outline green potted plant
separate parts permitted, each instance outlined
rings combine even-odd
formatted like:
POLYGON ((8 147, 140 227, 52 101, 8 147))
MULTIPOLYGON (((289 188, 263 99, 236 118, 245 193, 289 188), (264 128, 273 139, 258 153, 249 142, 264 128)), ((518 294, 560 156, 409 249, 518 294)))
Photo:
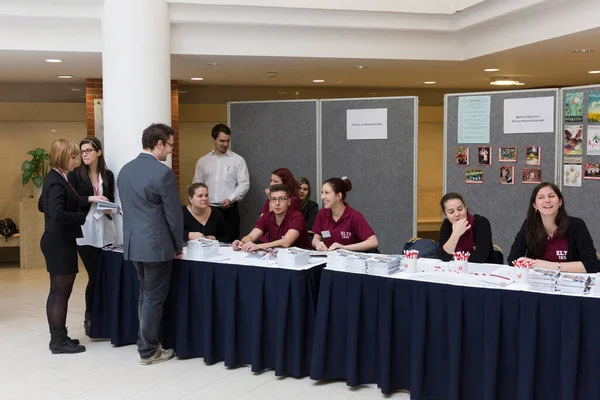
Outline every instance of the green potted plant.
POLYGON ((43 148, 37 148, 34 150, 30 150, 27 154, 31 155, 33 159, 24 161, 21 166, 22 176, 22 184, 25 185, 31 180, 33 184, 34 197, 38 197, 40 196, 44 179, 48 171, 48 154, 43 148))

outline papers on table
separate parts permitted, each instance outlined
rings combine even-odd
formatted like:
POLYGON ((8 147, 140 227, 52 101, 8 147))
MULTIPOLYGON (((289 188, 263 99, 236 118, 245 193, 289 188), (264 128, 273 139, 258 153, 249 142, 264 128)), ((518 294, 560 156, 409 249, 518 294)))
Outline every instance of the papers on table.
POLYGON ((561 275, 559 271, 540 268, 534 268, 529 271, 529 288, 533 290, 546 291, 554 292, 556 289, 557 281, 560 276, 561 275))
POLYGON ((310 252, 310 256, 313 257, 327 257, 329 251, 319 251, 313 250, 311 251, 310 252))
POLYGON ((327 255, 328 264, 331 263, 350 272, 357 272, 371 274, 392 274, 399 271, 401 257, 397 256, 354 252, 346 250, 337 250, 335 251, 330 251, 327 255))
POLYGON ((194 260, 204 260, 218 256, 219 256, 219 242, 215 240, 212 240, 204 238, 200 238, 198 239, 189 241, 187 245, 187 251, 186 258, 194 260))
POLYGON ((275 261, 277 258, 277 252, 271 249, 268 249, 270 250, 251 252, 247 253, 246 258, 267 261, 275 261))
POLYGON ((367 273, 382 274, 392 274, 398 272, 400 268, 401 261, 401 257, 397 256, 385 255, 371 255, 367 260, 367 273))
POLYGON ((564 293, 580 294, 587 293, 590 289, 590 287, 592 280, 589 274, 563 273, 561 273, 557 281, 556 289, 561 292, 564 293))
POLYGON ((112 213, 116 213, 119 211, 120 207, 118 204, 110 202, 104 201, 98 201, 97 204, 97 210, 100 211, 109 211, 112 213))
POLYGON ((310 257, 310 251, 302 249, 296 247, 287 248, 281 249, 277 252, 277 265, 278 265, 284 268, 292 268, 305 265, 309 263, 310 257))

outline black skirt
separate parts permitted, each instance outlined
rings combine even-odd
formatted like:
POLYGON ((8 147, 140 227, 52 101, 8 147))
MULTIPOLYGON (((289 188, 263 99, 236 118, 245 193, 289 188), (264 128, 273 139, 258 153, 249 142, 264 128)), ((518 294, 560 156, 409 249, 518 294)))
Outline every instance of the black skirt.
POLYGON ((48 272, 53 275, 66 274, 74 274, 78 273, 78 260, 76 246, 76 239, 62 236, 47 232, 44 233, 41 239, 40 246, 46 262, 48 272))

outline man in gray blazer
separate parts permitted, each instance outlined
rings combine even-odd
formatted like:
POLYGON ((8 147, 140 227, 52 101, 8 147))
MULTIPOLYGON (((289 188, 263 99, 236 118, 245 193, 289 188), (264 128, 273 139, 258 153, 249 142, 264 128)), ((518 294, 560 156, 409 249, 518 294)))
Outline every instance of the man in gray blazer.
POLYGON ((140 290, 138 307, 139 327, 138 349, 142 364, 146 365, 168 360, 174 357, 173 349, 163 349, 159 342, 158 333, 165 300, 169 290, 173 258, 182 258, 183 217, 174 170, 158 161, 165 161, 173 148, 174 129, 164 124, 152 124, 143 131, 142 142, 144 151, 135 159, 126 164, 119 173, 117 182, 123 213, 123 233, 124 259, 133 261, 140 284, 140 290))

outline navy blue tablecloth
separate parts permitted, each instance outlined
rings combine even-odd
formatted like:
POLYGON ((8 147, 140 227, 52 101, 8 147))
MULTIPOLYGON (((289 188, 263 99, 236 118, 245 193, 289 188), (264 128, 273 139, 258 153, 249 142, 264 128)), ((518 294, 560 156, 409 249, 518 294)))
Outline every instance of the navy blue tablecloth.
MULTIPOLYGON (((165 347, 175 349, 178 358, 203 357, 206 363, 224 362, 226 366, 250 365, 254 372, 272 368, 277 375, 303 376, 309 373, 314 325, 316 312, 320 278, 324 265, 314 267, 305 271, 180 260, 175 260, 169 294, 165 303, 161 332, 162 343, 165 347)), ((137 307, 139 285, 133 263, 123 260, 123 254, 104 251, 99 280, 95 294, 91 331, 91 336, 95 338, 110 338, 113 345, 135 344, 138 330, 137 307)))
POLYGON ((318 380, 343 379, 351 386, 369 383, 378 383, 385 394, 401 389, 410 391, 412 400, 439 398, 450 400, 494 400, 499 399, 588 400, 600 398, 600 299, 515 291, 465 287, 396 279, 324 270, 321 281, 310 378, 318 380))

